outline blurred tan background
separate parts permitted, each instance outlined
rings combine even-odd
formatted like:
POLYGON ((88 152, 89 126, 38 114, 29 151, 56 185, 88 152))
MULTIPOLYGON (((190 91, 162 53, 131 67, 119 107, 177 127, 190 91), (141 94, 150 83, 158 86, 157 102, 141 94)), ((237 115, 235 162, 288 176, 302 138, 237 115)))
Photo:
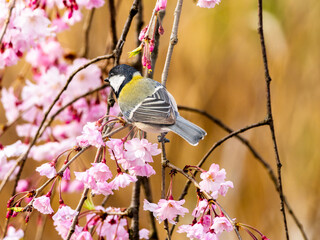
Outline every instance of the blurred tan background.
MULTIPOLYGON (((320 209, 318 205, 320 194, 319 188, 320 176, 319 146, 320 142, 320 111, 319 107, 320 97, 320 50, 319 46, 320 40, 320 3, 316 1, 272 1, 265 1, 264 10, 265 34, 270 71, 272 79, 272 103, 276 133, 282 165, 283 189, 289 203, 302 223, 310 239, 318 239, 320 232, 320 209)), ((174 95, 178 104, 198 108, 207 112, 220 119, 231 128, 238 129, 264 119, 266 115, 266 97, 264 75, 259 38, 257 31, 257 1, 249 0, 236 1, 222 0, 221 4, 213 9, 200 9, 191 1, 184 1, 178 35, 179 41, 174 50, 167 86, 168 90, 174 95)), ((276 240, 285 238, 279 199, 274 187, 265 170, 253 157, 246 147, 236 139, 231 139, 218 148, 209 158, 204 168, 215 162, 227 170, 227 179, 234 182, 235 188, 230 190, 226 196, 218 199, 228 213, 239 221, 256 227, 270 239, 276 240)), ((168 159, 182 169, 186 164, 195 165, 213 144, 228 134, 203 116, 183 111, 181 115, 206 129, 208 136, 196 147, 191 146, 173 134, 168 135, 171 141, 168 145, 168 159)), ((104 54, 108 38, 109 15, 107 5, 96 11, 90 35, 89 59, 104 54)), ((251 130, 242 135, 248 139, 266 161, 275 169, 275 158, 269 130, 266 126, 251 130)), ((154 74, 155 80, 160 80, 171 30, 175 1, 168 1, 167 11, 163 22, 165 33, 160 41, 159 56, 154 74)), ((58 37, 64 46, 74 52, 81 50, 82 22, 58 37)), ((155 202, 160 198, 160 159, 156 157, 154 165, 158 175, 151 177, 155 202)), ((132 191, 128 187, 123 194, 117 193, 110 198, 110 205, 122 207, 127 206, 131 200, 126 196, 132 191)), ((132 1, 121 1, 119 13, 117 17, 119 37, 132 1)), ((127 39, 122 57, 123 62, 128 61, 126 53, 135 48, 135 32, 132 28, 127 39)), ((290 235, 292 240, 303 239, 289 214, 287 214, 290 235)), ((174 197, 178 198, 185 181, 181 176, 176 176, 174 183, 174 197)), ((19 70, 20 66, 9 68, 4 79, 4 85, 8 85, 10 80, 19 70)), ((144 16, 146 24, 149 20, 154 3, 144 0, 145 9, 144 16)), ((186 205, 191 212, 196 200, 193 186, 187 198, 186 205)), ((51 227, 46 227, 45 239, 56 239, 57 235, 51 227)), ((77 203, 78 195, 66 196, 66 202, 75 208, 77 203)), ((11 189, 9 184, 7 193, 1 193, 1 206, 8 199, 11 189)), ((30 174, 39 163, 30 164, 24 176, 30 174)), ((11 142, 10 136, 15 137, 12 130, 1 142, 11 142)), ((235 234, 223 234, 222 239, 236 239, 235 234)), ((176 233, 172 239, 185 239, 185 235, 176 233)), ((33 229, 30 224, 27 239, 32 239, 33 229)), ((181 221, 185 224, 190 223, 192 219, 190 215, 181 221)), ((148 222, 145 217, 141 222, 142 227, 148 227, 148 222)), ((151 141, 156 141, 155 135, 150 136, 151 141)), ((243 239, 250 239, 243 231, 243 239)), ((1 123, 5 119, 1 113, 1 123)), ((5 213, 1 210, 1 220, 5 213)))

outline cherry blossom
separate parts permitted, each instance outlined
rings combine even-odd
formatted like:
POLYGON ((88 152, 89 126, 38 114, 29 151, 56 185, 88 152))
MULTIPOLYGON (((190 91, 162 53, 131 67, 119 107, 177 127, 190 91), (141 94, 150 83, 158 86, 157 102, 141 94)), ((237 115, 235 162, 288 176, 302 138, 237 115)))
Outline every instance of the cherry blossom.
POLYGON ((123 188, 127 187, 130 183, 138 181, 137 180, 137 178, 128 174, 121 172, 110 182, 111 189, 118 190, 119 188, 123 188))
POLYGON ((218 4, 222 1, 220 0, 198 0, 197 5, 198 6, 202 8, 214 8, 216 4, 218 4))
POLYGON ((139 239, 149 239, 149 233, 150 231, 144 228, 140 230, 139 233, 139 239))
POLYGON ((56 170, 53 164, 51 163, 46 163, 36 168, 36 170, 41 176, 45 176, 49 178, 53 178, 56 174, 56 170))
POLYGON ((77 137, 77 141, 78 143, 81 147, 85 147, 89 145, 92 145, 96 147, 105 146, 105 144, 102 138, 101 131, 99 130, 99 126, 97 126, 96 122, 87 122, 87 123, 83 128, 82 135, 77 137))
POLYGON ((175 224, 174 218, 178 215, 183 216, 190 211, 187 209, 181 206, 185 203, 184 199, 179 201, 162 199, 159 200, 158 204, 150 203, 145 199, 144 201, 144 205, 143 209, 149 211, 153 212, 154 217, 161 223, 163 220, 167 219, 170 223, 175 224))
POLYGON ((219 193, 223 195, 225 195, 229 187, 233 188, 233 183, 230 181, 225 181, 226 175, 226 173, 225 169, 219 169, 219 165, 217 164, 212 164, 209 169, 208 171, 205 171, 200 174, 200 178, 203 180, 199 183, 201 191, 205 191, 211 194, 211 196, 215 199, 217 198, 219 193))
POLYGON ((233 227, 229 220, 225 217, 224 216, 222 217, 216 217, 213 219, 213 223, 211 227, 215 232, 217 234, 219 234, 225 231, 229 232, 233 230, 233 227))
POLYGON ((7 232, 7 233, 3 240, 18 240, 23 238, 24 237, 24 233, 22 229, 16 230, 13 226, 9 226, 7 232))
POLYGON ((44 214, 50 214, 54 212, 52 208, 51 209, 50 201, 50 197, 44 196, 40 196, 42 197, 35 198, 33 203, 33 207, 39 211, 40 212, 44 214))

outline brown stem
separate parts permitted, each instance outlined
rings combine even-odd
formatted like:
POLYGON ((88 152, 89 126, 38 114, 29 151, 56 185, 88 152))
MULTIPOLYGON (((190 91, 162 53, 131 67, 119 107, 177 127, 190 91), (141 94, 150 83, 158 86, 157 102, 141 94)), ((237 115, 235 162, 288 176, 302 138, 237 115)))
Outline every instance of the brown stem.
POLYGON ((87 58, 89 49, 89 33, 92 25, 94 13, 95 13, 95 8, 91 9, 93 10, 90 10, 87 16, 84 24, 83 29, 84 37, 83 35, 84 42, 82 48, 80 52, 80 56, 87 58))
POLYGON ((112 39, 112 48, 113 50, 116 46, 118 40, 117 36, 116 21, 116 12, 115 7, 114 0, 109 0, 109 4, 110 20, 111 37, 112 39))
POLYGON ((277 165, 278 181, 279 190, 280 204, 280 209, 282 213, 285 231, 286 239, 289 240, 289 233, 288 229, 285 209, 284 204, 284 198, 282 180, 281 171, 282 163, 281 163, 275 134, 273 117, 272 113, 271 102, 271 91, 270 87, 271 79, 269 72, 266 48, 264 36, 263 25, 263 5, 262 0, 258 0, 258 16, 259 20, 258 27, 258 31, 260 38, 260 42, 262 54, 263 63, 265 72, 265 78, 267 97, 267 115, 268 123, 270 130, 273 142, 275 157, 277 165))
MULTIPOLYGON (((146 199, 149 201, 147 202, 153 202, 151 188, 149 178, 145 177, 142 177, 141 180, 142 186, 144 190, 146 199)), ((155 219, 152 212, 151 211, 147 213, 149 213, 149 217, 151 224, 151 230, 152 230, 150 235, 150 239, 156 240, 159 239, 157 232, 156 224, 155 219)))
POLYGON ((133 189, 131 203, 130 208, 132 215, 132 219, 131 226, 132 234, 131 239, 135 240, 139 240, 139 216, 140 198, 140 193, 141 177, 138 177, 138 179, 135 183, 133 189))
POLYGON ((166 86, 167 79, 168 75, 169 69, 170 64, 174 46, 177 44, 178 40, 177 33, 178 35, 178 29, 181 12, 182 8, 183 0, 178 0, 174 14, 174 20, 171 34, 170 39, 167 55, 163 71, 162 75, 162 79, 161 81, 162 85, 166 86))

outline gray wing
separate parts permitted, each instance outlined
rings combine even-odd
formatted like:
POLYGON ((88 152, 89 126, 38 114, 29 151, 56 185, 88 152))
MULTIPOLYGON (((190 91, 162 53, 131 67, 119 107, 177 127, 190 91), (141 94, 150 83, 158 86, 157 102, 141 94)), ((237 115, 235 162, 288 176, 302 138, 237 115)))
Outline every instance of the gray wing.
POLYGON ((131 112, 129 118, 134 122, 139 122, 151 124, 159 124, 170 125, 175 123, 176 119, 176 108, 175 104, 174 99, 171 99, 172 97, 163 86, 159 86, 156 90, 151 96, 149 96, 131 112))

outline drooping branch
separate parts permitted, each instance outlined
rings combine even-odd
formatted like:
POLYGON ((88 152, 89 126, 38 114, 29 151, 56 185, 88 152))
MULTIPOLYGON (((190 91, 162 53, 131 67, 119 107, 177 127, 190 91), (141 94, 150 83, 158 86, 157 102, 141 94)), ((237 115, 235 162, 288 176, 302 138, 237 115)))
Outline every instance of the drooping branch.
POLYGON ((89 11, 84 24, 83 29, 83 40, 84 42, 81 50, 80 51, 80 56, 87 58, 89 49, 89 35, 92 24, 93 18, 95 12, 95 8, 93 8, 93 9, 89 11))
POLYGON ((279 190, 280 204, 280 209, 282 213, 286 237, 287 240, 289 240, 289 233, 288 229, 285 209, 284 204, 284 199, 281 170, 282 164, 281 163, 276 139, 274 127, 274 122, 272 113, 271 102, 271 91, 270 87, 271 79, 269 71, 266 48, 264 36, 263 23, 263 0, 258 0, 258 31, 260 38, 260 42, 263 62, 265 74, 265 79, 267 96, 267 100, 266 104, 267 108, 267 116, 268 124, 270 129, 275 155, 277 165, 278 181, 279 190))
MULTIPOLYGON (((254 147, 250 144, 248 140, 239 135, 234 136, 241 141, 248 148, 252 154, 262 165, 266 170, 277 191, 279 191, 279 188, 277 178, 275 173, 268 162, 261 157, 261 156, 254 147)), ((235 130, 233 130, 225 124, 219 119, 213 116, 205 111, 185 106, 178 106, 178 109, 181 110, 189 111, 201 114, 209 119, 216 124, 229 133, 233 132, 235 130)), ((306 233, 303 228, 302 224, 296 215, 293 209, 290 205, 284 194, 284 202, 289 213, 292 217, 295 223, 299 229, 302 235, 305 240, 308 240, 306 233)), ((187 186, 190 185, 191 181, 190 183, 186 185, 180 197, 180 199, 185 198, 183 197, 187 194, 188 188, 187 186)), ((172 233, 173 229, 171 229, 172 233)))

